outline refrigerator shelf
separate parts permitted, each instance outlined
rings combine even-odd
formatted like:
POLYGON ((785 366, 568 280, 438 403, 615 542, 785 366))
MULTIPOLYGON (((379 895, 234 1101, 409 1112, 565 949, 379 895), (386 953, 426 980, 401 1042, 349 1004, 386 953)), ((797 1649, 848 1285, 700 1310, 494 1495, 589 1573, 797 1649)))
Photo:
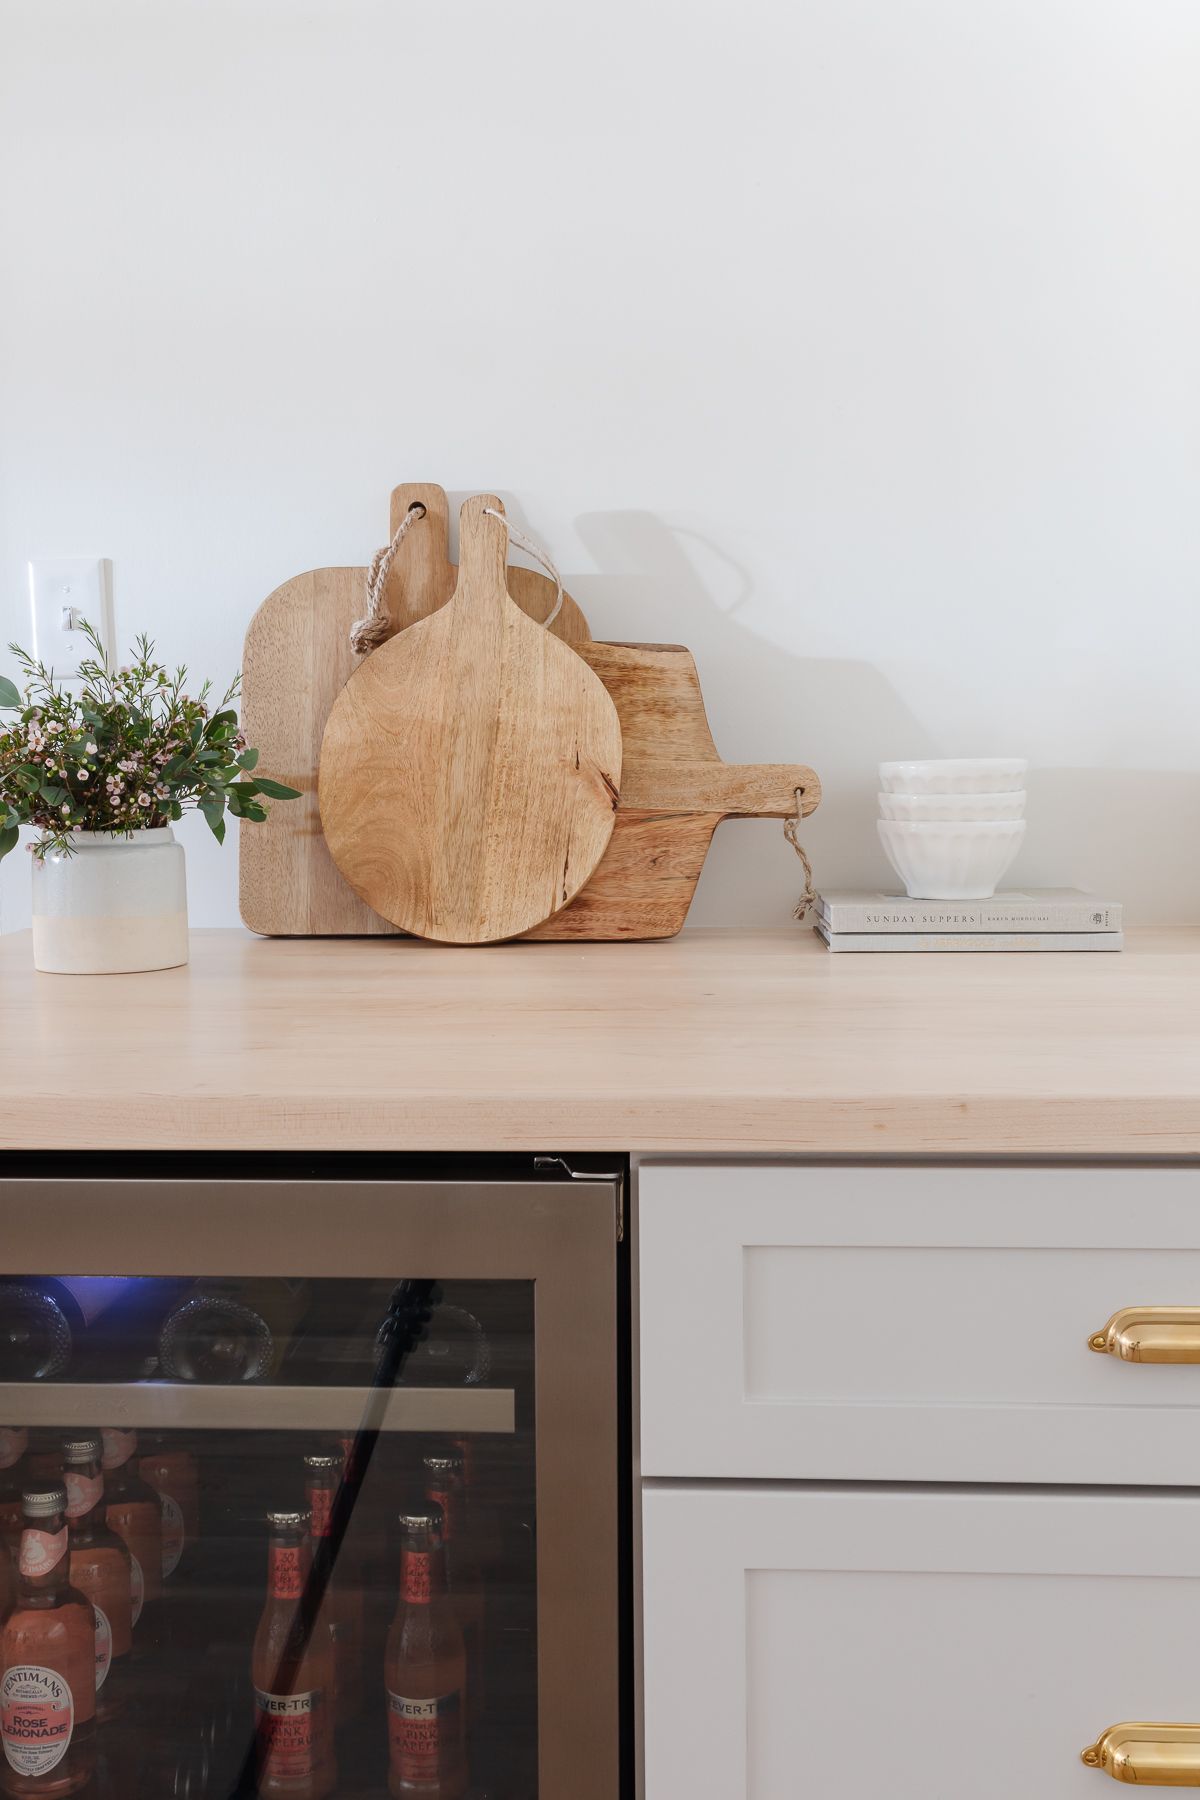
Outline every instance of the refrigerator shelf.
POLYGON ((515 1391, 510 1388, 401 1387, 385 1393, 360 1386, 345 1387, 253 1384, 224 1386, 154 1381, 122 1383, 29 1382, 4 1384, 5 1417, 24 1426, 73 1428, 84 1426, 174 1430, 201 1429, 353 1432, 362 1422, 369 1396, 373 1396, 372 1426, 388 1432, 455 1433, 513 1433, 515 1429, 515 1391))

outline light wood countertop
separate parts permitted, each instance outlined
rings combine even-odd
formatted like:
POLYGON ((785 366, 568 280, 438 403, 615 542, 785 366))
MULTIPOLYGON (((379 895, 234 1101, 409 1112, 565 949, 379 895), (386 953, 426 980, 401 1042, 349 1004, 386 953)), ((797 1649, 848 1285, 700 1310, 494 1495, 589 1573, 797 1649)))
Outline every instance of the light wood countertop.
POLYGON ((460 950, 401 940, 262 940, 237 930, 194 932, 190 967, 158 974, 91 978, 35 975, 27 934, 0 939, 0 1146, 12 1148, 523 1150, 811 1154, 1200 1156, 1200 928, 1130 933, 1124 954, 830 956, 806 929, 760 932, 697 930, 658 944, 524 944, 460 950))

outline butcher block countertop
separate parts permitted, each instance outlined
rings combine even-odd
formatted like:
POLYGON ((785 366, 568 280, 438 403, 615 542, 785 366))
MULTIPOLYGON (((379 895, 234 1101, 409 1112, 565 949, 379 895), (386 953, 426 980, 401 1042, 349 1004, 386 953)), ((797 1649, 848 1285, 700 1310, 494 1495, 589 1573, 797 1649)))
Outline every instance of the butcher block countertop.
POLYGON ((0 938, 0 1147, 35 1149, 319 1149, 966 1156, 1200 1156, 1200 928, 1129 933, 1124 954, 830 955, 807 929, 696 930, 657 944, 521 944, 462 950, 402 940, 261 940, 239 930, 195 931, 190 966, 157 974, 85 978, 34 974, 28 935, 0 938))

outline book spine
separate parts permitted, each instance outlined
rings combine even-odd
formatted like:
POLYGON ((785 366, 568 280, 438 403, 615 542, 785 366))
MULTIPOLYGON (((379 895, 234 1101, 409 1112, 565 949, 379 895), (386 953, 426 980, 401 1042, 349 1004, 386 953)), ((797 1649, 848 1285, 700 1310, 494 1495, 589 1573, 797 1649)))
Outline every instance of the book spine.
POLYGON ((1122 932, 984 933, 830 933, 818 925, 818 934, 832 952, 945 953, 1119 951, 1124 947, 1122 932))
POLYGON ((818 916, 834 932, 910 933, 996 932, 1007 933, 1032 932, 1109 932, 1121 930, 1121 908, 1117 905, 1090 905, 1074 902, 1054 903, 1022 911, 995 909, 987 903, 953 903, 933 911, 920 910, 928 903, 917 902, 907 911, 900 902, 888 909, 862 904, 843 904, 818 908, 818 916))

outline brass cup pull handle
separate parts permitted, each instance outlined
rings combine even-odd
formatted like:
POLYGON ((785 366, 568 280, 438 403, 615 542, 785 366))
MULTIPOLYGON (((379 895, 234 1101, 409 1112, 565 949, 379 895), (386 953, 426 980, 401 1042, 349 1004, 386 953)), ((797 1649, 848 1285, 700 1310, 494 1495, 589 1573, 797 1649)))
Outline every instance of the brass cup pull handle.
POLYGON ((1200 1364, 1200 1307, 1141 1306, 1124 1308, 1114 1313, 1103 1330, 1089 1337, 1089 1346, 1093 1351, 1114 1356, 1124 1361, 1163 1364, 1200 1364))
POLYGON ((1126 1722, 1109 1727, 1097 1741, 1081 1753, 1083 1762, 1117 1781, 1147 1786, 1200 1788, 1200 1725, 1133 1722, 1126 1722))

